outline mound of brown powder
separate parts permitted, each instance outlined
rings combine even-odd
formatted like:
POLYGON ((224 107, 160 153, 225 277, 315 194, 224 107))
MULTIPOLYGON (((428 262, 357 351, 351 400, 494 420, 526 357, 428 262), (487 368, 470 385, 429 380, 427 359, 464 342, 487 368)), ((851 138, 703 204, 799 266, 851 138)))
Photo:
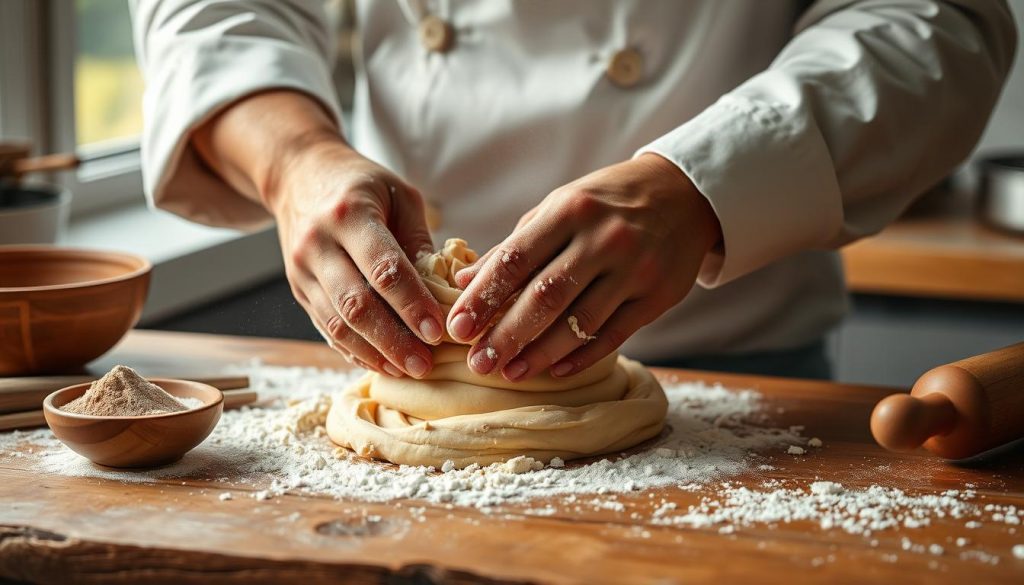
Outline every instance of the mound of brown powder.
POLYGON ((72 413, 96 416, 139 416, 184 411, 187 407, 157 385, 150 383, 129 367, 118 365, 100 379, 95 381, 83 395, 61 407, 61 410, 72 413))

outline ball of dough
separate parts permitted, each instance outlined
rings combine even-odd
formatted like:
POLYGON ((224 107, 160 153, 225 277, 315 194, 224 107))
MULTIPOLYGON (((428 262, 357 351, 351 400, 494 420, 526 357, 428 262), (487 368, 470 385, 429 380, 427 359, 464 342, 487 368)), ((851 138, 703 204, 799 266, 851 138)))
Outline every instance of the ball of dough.
MULTIPOLYGON (((397 378, 370 373, 335 398, 325 423, 331 440, 364 456, 400 464, 440 466, 450 460, 459 468, 475 463, 485 465, 525 455, 546 462, 557 456, 565 460, 621 451, 659 434, 668 408, 664 391, 651 373, 639 363, 613 353, 584 371, 562 379, 545 373, 523 382, 510 382, 496 373, 484 376, 471 371, 465 362, 469 347, 448 340, 433 349, 435 367, 425 379, 397 378)), ((461 292, 454 284, 454 273, 478 258, 461 240, 449 240, 441 251, 418 259, 417 270, 447 313, 461 292)))

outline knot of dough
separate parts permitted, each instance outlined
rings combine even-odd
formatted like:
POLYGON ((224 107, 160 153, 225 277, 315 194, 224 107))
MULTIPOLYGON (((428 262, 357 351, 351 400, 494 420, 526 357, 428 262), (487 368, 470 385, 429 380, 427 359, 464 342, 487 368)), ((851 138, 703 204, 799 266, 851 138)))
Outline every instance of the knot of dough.
MULTIPOLYGON (((664 391, 652 374, 639 363, 613 354, 585 370, 567 378, 553 378, 547 372, 524 382, 509 382, 498 374, 479 375, 465 365, 469 346, 455 343, 449 338, 434 349, 435 368, 425 379, 397 378, 370 373, 347 389, 333 402, 325 425, 332 441, 361 455, 400 464, 440 466, 450 460, 459 468, 475 463, 486 465, 523 455, 546 461, 558 456, 564 460, 621 451, 659 434, 668 407, 664 391)), ((440 252, 423 256, 415 262, 422 279, 447 314, 461 293, 454 281, 454 274, 478 258, 462 239, 450 239, 440 252)))

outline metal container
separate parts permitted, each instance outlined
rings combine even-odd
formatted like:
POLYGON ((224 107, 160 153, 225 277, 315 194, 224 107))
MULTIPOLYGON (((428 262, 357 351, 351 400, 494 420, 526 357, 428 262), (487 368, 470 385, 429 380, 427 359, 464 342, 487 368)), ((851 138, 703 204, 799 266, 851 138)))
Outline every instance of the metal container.
POLYGON ((61 240, 66 227, 70 206, 71 195, 65 188, 40 184, 29 184, 13 185, 0 183, 0 244, 53 244, 61 240))
POLYGON ((987 157, 979 161, 981 176, 981 190, 979 204, 979 212, 982 219, 991 226, 1004 230, 1024 235, 1024 153, 1009 154, 987 157))

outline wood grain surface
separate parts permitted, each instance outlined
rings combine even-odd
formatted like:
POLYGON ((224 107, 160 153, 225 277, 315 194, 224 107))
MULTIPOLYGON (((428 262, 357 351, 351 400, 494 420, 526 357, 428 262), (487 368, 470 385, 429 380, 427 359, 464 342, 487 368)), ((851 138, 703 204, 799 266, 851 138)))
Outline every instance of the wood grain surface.
MULTIPOLYGON (((1024 583, 1024 561, 1013 558, 1011 546, 1024 542, 1024 530, 989 521, 969 531, 961 519, 944 518, 924 528, 877 532, 869 539, 805 522, 745 528, 723 535, 716 530, 650 525, 651 512, 663 498, 684 509, 708 493, 666 489, 620 496, 626 511, 559 508, 555 515, 539 517, 526 513, 545 502, 505 506, 500 514, 414 502, 364 503, 290 494, 262 502, 244 495, 253 487, 204 478, 138 484, 36 473, 31 453, 16 457, 0 456, 0 575, 13 579, 51 583, 188 583, 192 582, 257 583, 290 582, 315 583, 615 582, 624 583, 1024 583), (903 550, 902 540, 945 543, 962 536, 970 538, 970 548, 1000 557, 998 564, 958 556, 952 543, 942 556, 903 550), (408 508, 426 506, 422 523, 408 508), (224 489, 237 493, 232 501, 217 499, 224 489)), ((730 387, 758 389, 765 397, 776 425, 806 424, 806 435, 822 437, 826 445, 805 457, 777 456, 774 471, 740 476, 733 480, 756 489, 766 479, 809 481, 825 479, 851 486, 884 485, 927 494, 974 484, 979 494, 976 503, 1014 504, 1024 509, 1024 457, 1019 446, 963 466, 939 461, 921 452, 899 455, 883 451, 871 442, 867 424, 872 405, 893 389, 697 372, 658 372, 684 380, 719 381, 730 387)), ((135 331, 112 354, 93 366, 99 371, 123 362, 151 376, 182 369, 215 372, 223 365, 258 358, 269 364, 345 367, 344 362, 319 343, 135 331)))
POLYGON ((971 200, 962 194, 937 192, 920 208, 888 226, 878 234, 864 239, 844 248, 842 252, 847 283, 850 290, 858 293, 984 301, 1024 302, 1024 235, 1007 233, 986 226, 975 217, 971 200))

